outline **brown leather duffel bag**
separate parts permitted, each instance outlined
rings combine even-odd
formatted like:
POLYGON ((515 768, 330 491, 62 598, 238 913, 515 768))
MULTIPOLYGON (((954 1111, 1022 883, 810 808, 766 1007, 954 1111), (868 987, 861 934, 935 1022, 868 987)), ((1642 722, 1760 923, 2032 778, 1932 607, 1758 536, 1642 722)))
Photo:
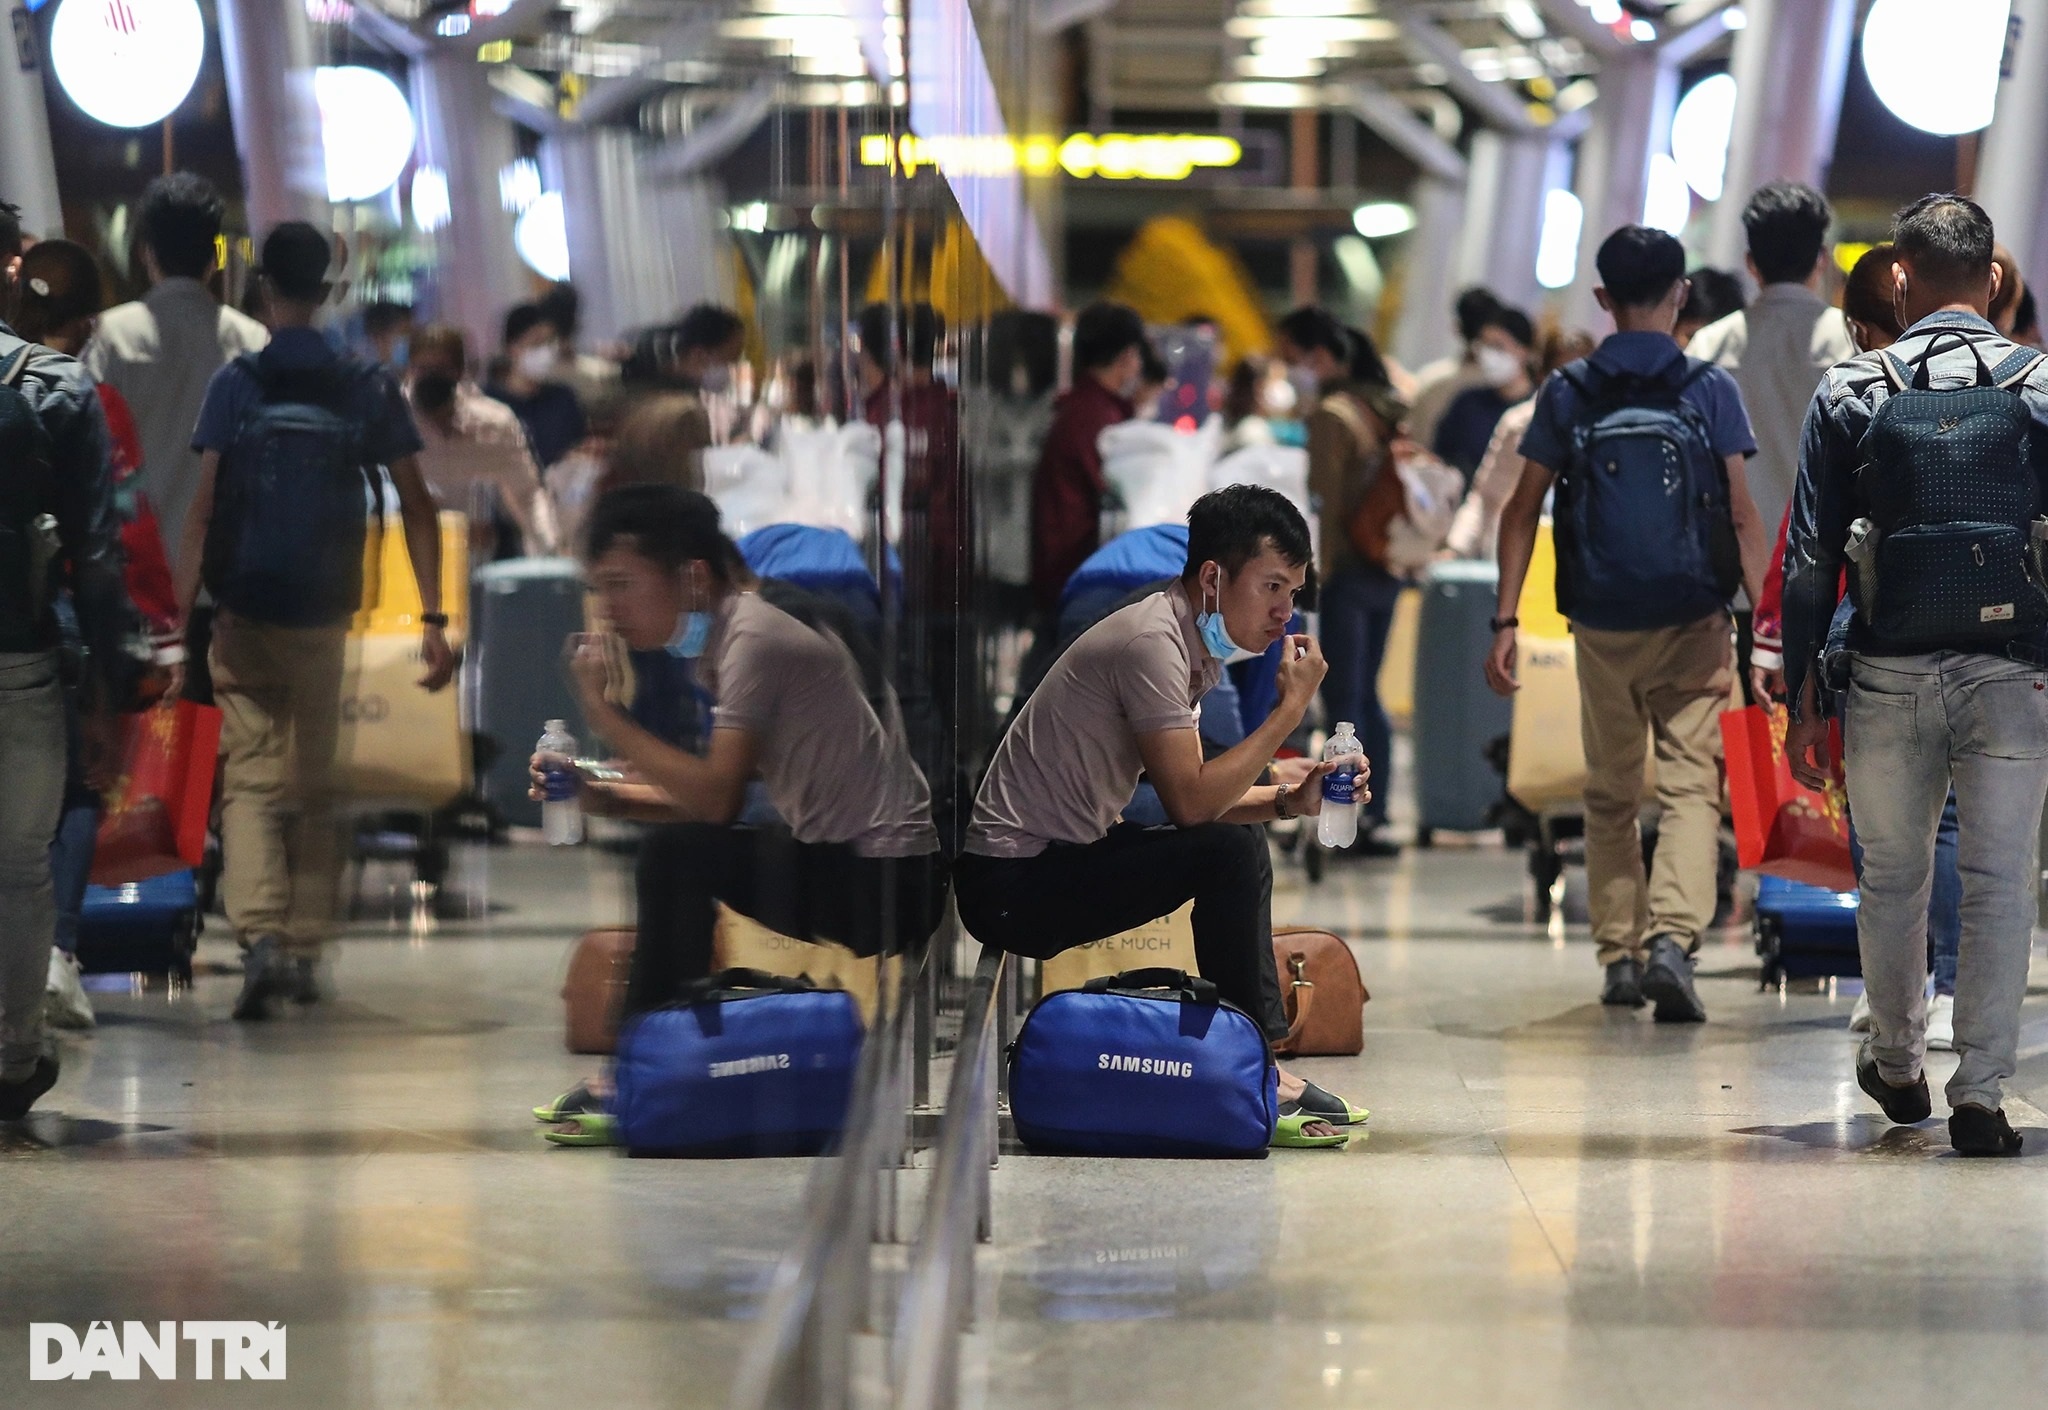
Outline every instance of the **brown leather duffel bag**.
POLYGON ((1350 947, 1331 932, 1310 928, 1287 928, 1274 931, 1273 946, 1290 1032, 1285 1040, 1274 1045, 1276 1053, 1288 1056, 1331 1056, 1359 1054, 1363 1047, 1362 1009, 1369 997, 1350 947))
POLYGON ((567 1012, 566 1045, 571 1053, 607 1055, 615 1051, 618 1021, 625 994, 637 932, 633 929, 598 929, 585 933, 572 953, 562 993, 567 1012))

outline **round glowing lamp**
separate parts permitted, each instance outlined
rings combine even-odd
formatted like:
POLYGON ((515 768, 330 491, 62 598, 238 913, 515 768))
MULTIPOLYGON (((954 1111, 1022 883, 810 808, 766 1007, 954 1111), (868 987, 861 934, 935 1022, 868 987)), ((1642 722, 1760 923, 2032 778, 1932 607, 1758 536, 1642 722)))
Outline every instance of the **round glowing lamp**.
POLYGON ((106 125, 125 128, 143 128, 165 119, 183 102, 197 78, 205 50, 205 24, 196 0, 64 0, 52 23, 49 60, 60 85, 85 114, 106 125))
POLYGON ((536 199, 518 218, 514 227, 515 249, 523 261, 543 278, 555 282, 567 281, 570 277, 570 262, 563 201, 560 192, 548 192, 536 199))
POLYGON ((1923 0, 1876 0, 1866 20, 1863 36, 1863 64, 1874 91, 1892 113, 1911 126, 1940 136, 1975 132, 1989 125, 1994 114, 2010 7, 2009 0, 1947 0, 1939 5, 1923 0))
POLYGON ((360 66, 320 67, 314 74, 314 91, 320 109, 328 200, 338 203, 370 199, 389 189, 398 180, 412 154, 417 130, 405 95, 388 75, 360 66))
POLYGON ((1715 201, 1722 196, 1727 156, 1737 98, 1736 80, 1726 73, 1709 77, 1686 92, 1674 111, 1671 130, 1671 152, 1688 186, 1704 200, 1715 201))

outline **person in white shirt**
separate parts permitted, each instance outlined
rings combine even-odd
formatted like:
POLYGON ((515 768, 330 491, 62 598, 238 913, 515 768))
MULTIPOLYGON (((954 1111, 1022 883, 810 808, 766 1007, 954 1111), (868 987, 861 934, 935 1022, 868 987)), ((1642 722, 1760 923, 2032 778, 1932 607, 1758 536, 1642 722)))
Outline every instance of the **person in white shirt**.
POLYGON ((241 354, 258 352, 270 341, 264 325, 217 300, 203 283, 215 269, 226 203, 210 182, 189 172, 176 172, 157 179, 146 188, 139 211, 142 262, 152 285, 143 298, 103 312, 81 359, 95 380, 115 387, 134 414, 143 451, 140 487, 157 513, 164 545, 175 556, 183 540, 183 526, 199 482, 200 458, 190 443, 212 374, 241 354))
POLYGON ((1501 305, 1501 299, 1488 288, 1473 286, 1460 292, 1453 307, 1460 340, 1457 354, 1431 362, 1413 374, 1414 384, 1407 427, 1409 433, 1421 446, 1433 445, 1438 423, 1457 394, 1484 382, 1476 351, 1482 332, 1501 305))
POLYGON ((1747 466, 1749 484, 1763 523, 1776 524, 1784 517, 1796 481, 1804 420, 1815 390, 1827 369, 1857 352, 1842 314, 1820 294, 1832 211, 1820 192, 1799 183, 1775 182, 1756 190, 1742 213, 1748 243, 1747 268, 1762 290, 1750 306, 1706 326, 1690 341, 1689 355, 1724 367, 1734 374, 1759 447, 1747 466))

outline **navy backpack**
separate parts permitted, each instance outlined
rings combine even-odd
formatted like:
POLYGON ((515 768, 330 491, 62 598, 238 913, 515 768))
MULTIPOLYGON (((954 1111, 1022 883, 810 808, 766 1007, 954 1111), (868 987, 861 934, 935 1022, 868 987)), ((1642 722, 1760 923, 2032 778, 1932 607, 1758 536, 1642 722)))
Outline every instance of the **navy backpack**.
POLYGON ((1741 563, 1733 525, 1725 463, 1715 452, 1706 418, 1684 395, 1714 365, 1676 355, 1661 373, 1650 375, 1611 372, 1584 359, 1558 371, 1580 400, 1565 467, 1560 467, 1553 518, 1557 561, 1557 599, 1565 618, 1596 630, 1637 631, 1686 625, 1725 608, 1741 584, 1741 563))
POLYGON ((616 1047, 615 1110, 621 1141, 632 1155, 723 1157, 819 1154, 836 1142, 846 1120, 865 1029, 855 999, 844 991, 816 989, 809 980, 735 968, 696 982, 681 1002, 638 1015, 625 1023, 616 1047))
POLYGON ((1859 484, 1875 536, 1874 574, 1851 573, 1851 596, 1864 623, 1890 654, 1915 654, 1943 649, 1999 650, 2017 638, 2037 634, 2048 622, 2048 593, 2043 583, 2039 483, 2030 448, 2032 416, 2019 391, 2043 360, 2036 349, 2016 349, 1996 367, 1987 367, 1975 341, 1955 332, 1952 336, 1972 353, 1976 374, 1970 386, 1937 390, 1930 385, 1928 362, 1943 339, 1938 334, 1911 367, 1887 351, 1875 354, 1891 388, 1862 439, 1859 484))
POLYGON ((1248 1013, 1219 999, 1214 983, 1171 969, 1142 969, 1090 980, 1083 989, 1045 995, 1026 1016, 1010 1055, 1010 1094, 1015 1130, 1033 1153, 1141 1157, 1264 1158, 1278 1118, 1278 1070, 1265 1035, 1248 1013))
POLYGON ((340 625, 361 608, 370 506, 378 493, 377 470, 367 457, 365 430, 352 409, 360 386, 375 370, 346 357, 319 369, 281 369, 259 354, 242 356, 237 363, 258 384, 261 400, 243 419, 219 464, 204 557, 204 580, 216 603, 249 620, 298 627, 340 625))

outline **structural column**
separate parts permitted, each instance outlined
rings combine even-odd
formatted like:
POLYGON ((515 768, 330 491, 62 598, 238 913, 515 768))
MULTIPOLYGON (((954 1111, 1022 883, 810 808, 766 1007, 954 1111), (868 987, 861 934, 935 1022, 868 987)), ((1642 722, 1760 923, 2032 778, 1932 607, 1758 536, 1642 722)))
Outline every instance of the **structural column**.
POLYGON ((1738 99, 1722 197, 1713 212, 1706 262, 1723 268, 1742 269, 1746 246, 1740 212, 1754 188, 1778 179, 1822 186, 1834 148, 1858 6, 1856 0, 1745 0, 1746 26, 1735 38, 1732 66, 1738 99))
POLYGON ((531 285, 513 245, 513 217, 504 209, 498 175, 517 155, 512 126, 495 111, 487 67, 465 50, 450 50, 415 60, 411 70, 414 107, 419 128, 421 157, 445 175, 449 199, 449 222, 438 234, 440 285, 439 318, 466 331, 474 358, 482 359, 498 345, 505 311, 528 296, 531 285))
POLYGON ((1457 250, 1458 284, 1484 284, 1509 303, 1532 308, 1541 293, 1534 276, 1544 197, 1553 173, 1554 143, 1540 132, 1504 133, 1489 129, 1476 134, 1471 144, 1464 221, 1457 250))
POLYGON ((1418 177, 1412 195, 1417 224, 1407 243, 1406 272, 1394 345, 1395 357, 1412 370, 1454 352, 1457 342, 1452 320, 1452 305, 1457 287, 1459 237, 1467 203, 1463 184, 1428 173, 1418 177))
POLYGON ((1976 196, 1992 218, 1999 237, 2012 251, 2030 282, 2048 281, 2048 184, 2042 177, 2048 166, 2048 0, 2014 0, 1994 120, 1984 137, 1979 160, 1976 196))
POLYGON ((304 6, 268 0, 219 0, 218 17, 233 130, 243 170, 246 211, 250 230, 258 241, 273 225, 301 218, 323 226, 329 221, 319 113, 313 87, 314 51, 310 25, 304 6))
POLYGON ((1584 210, 1576 278, 1566 294, 1565 325, 1592 330, 1606 325, 1592 293, 1597 281, 1593 260, 1601 244, 1618 227, 1643 221, 1651 157, 1667 148, 1677 85, 1677 72, 1648 47, 1623 52, 1608 59, 1600 73, 1600 94, 1592 125, 1579 148, 1573 189, 1584 210))
POLYGON ((15 8, 10 32, 0 38, 0 197, 20 207, 25 231, 43 237, 62 236, 63 222, 43 88, 44 57, 40 51, 38 31, 25 10, 15 8))

